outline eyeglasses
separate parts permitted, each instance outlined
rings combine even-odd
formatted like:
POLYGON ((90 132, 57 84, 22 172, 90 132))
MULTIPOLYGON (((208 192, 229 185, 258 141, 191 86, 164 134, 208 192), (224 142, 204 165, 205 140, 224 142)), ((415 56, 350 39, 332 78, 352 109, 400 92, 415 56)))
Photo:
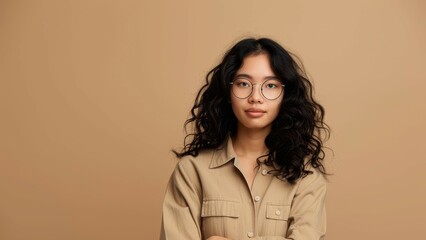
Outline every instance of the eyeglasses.
MULTIPOLYGON (((263 96, 264 97, 269 100, 274 100, 280 97, 283 92, 285 85, 283 84, 279 81, 274 79, 270 79, 265 81, 261 84, 260 91, 263 96)), ((232 82, 230 82, 231 86, 231 90, 235 97, 242 99, 248 98, 252 93, 253 91, 253 86, 259 84, 257 83, 253 83, 246 79, 236 79, 232 82)))

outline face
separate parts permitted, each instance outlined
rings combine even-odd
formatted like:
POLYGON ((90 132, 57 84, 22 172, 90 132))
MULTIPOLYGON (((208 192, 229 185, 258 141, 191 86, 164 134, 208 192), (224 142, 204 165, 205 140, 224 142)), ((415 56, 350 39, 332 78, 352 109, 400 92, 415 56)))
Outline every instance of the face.
POLYGON ((284 96, 284 88, 280 95, 275 99, 271 100, 264 97, 269 97, 268 91, 274 91, 274 87, 283 88, 271 68, 268 55, 264 54, 259 54, 257 55, 251 55, 244 58, 241 68, 236 72, 231 89, 231 103, 233 111, 238 121, 238 130, 266 130, 270 131, 273 122, 277 116, 284 96), (237 96, 233 90, 240 88, 238 91, 244 92, 240 89, 246 88, 250 89, 250 84, 254 88, 246 99, 244 94, 237 96), (262 83, 264 95, 261 92, 262 83))

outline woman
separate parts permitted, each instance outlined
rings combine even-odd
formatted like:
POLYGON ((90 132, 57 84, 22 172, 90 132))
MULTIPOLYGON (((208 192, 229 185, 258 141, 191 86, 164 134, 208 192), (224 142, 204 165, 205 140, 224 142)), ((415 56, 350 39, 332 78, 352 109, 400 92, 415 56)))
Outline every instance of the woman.
POLYGON ((323 121, 324 108, 314 100, 312 94, 312 86, 300 67, 285 49, 273 40, 265 38, 257 39, 249 38, 239 42, 226 53, 221 63, 207 74, 206 83, 199 92, 189 118, 184 125, 192 124, 194 131, 186 136, 184 150, 175 153, 180 160, 173 173, 169 182, 163 206, 163 218, 160 239, 230 239, 234 240, 249 239, 276 240, 281 239, 323 239, 326 227, 326 216, 324 202, 326 191, 325 171, 322 161, 324 157, 322 132, 328 135, 329 129, 323 121))

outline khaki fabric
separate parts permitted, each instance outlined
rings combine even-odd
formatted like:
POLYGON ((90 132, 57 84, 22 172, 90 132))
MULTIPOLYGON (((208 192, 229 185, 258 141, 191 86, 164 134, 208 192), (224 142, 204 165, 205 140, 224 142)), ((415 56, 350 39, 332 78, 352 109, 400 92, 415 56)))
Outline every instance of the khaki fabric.
POLYGON ((325 209, 326 181, 323 175, 314 168, 309 169, 313 172, 293 185, 279 179, 267 171, 274 169, 262 163, 256 175, 251 190, 239 169, 238 160, 234 152, 230 138, 223 149, 204 151, 196 157, 188 156, 181 159, 178 163, 170 179, 166 192, 163 205, 163 213, 160 240, 194 240, 206 239, 211 236, 220 236, 229 238, 233 240, 249 239, 266 240, 281 240, 285 239, 304 240, 324 239, 326 229, 326 214, 325 209))

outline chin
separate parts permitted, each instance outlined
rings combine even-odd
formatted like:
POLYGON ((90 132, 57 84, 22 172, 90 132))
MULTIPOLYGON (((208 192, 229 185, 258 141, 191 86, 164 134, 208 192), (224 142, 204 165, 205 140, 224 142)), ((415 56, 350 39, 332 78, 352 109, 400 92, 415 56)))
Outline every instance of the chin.
POLYGON ((270 127, 272 125, 270 124, 251 123, 242 123, 241 125, 245 128, 251 130, 262 130, 270 127))

